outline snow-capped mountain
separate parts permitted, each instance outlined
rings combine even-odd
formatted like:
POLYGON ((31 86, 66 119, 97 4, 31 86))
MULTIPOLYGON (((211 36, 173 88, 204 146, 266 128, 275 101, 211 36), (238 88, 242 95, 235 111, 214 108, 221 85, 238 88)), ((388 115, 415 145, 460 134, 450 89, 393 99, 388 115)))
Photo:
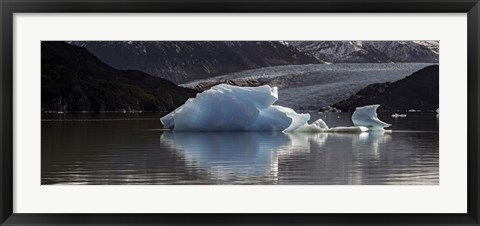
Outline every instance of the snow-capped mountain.
POLYGON ((430 49, 437 54, 439 54, 439 41, 413 41, 413 42, 418 44, 421 45, 425 46, 430 49))
POLYGON ((244 70, 279 65, 296 65, 301 64, 322 63, 312 55, 298 50, 297 48, 283 44, 277 41, 155 41, 70 41, 71 44, 84 47, 104 62, 117 69, 136 69, 152 75, 161 77, 177 83, 187 82, 192 80, 211 77, 244 70))
POLYGON ((393 63, 406 62, 429 63, 438 63, 439 55, 439 41, 289 41, 284 43, 289 46, 293 46, 304 52, 314 55, 317 59, 333 63, 393 63))

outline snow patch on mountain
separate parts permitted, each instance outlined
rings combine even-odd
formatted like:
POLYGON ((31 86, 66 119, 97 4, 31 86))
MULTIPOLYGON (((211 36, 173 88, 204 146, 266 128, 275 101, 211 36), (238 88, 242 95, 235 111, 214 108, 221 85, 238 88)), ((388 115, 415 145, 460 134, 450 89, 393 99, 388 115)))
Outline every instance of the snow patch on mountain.
POLYGON ((437 63, 439 56, 439 42, 437 41, 290 41, 289 44, 299 49, 300 51, 314 55, 318 59, 326 62, 341 63, 372 63, 407 62, 430 63, 437 63))

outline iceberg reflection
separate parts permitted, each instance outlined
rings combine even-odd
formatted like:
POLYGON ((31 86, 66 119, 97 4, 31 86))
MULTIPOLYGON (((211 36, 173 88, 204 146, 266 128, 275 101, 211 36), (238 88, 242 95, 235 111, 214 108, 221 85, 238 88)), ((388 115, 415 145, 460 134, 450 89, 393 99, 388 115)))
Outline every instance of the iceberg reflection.
MULTIPOLYGON (((221 178, 229 183, 248 183, 258 179, 262 179, 270 183, 280 183, 284 180, 292 183, 291 178, 283 172, 292 172, 291 168, 312 165, 315 170, 310 172, 310 175, 294 176, 300 179, 308 177, 310 182, 317 183, 322 182, 310 179, 327 172, 337 171, 342 172, 351 172, 340 167, 350 167, 357 163, 347 161, 354 159, 348 157, 361 152, 366 156, 373 159, 379 158, 379 143, 388 142, 390 135, 382 132, 353 134, 323 133, 297 133, 291 134, 263 132, 197 133, 177 133, 168 131, 163 133, 161 137, 161 142, 169 144, 173 148, 182 152, 189 163, 208 170, 217 178, 221 178), (340 164, 329 164, 328 159, 344 159, 348 162, 340 164), (339 154, 345 156, 337 158, 339 154)), ((349 176, 361 178, 356 175, 349 176)))

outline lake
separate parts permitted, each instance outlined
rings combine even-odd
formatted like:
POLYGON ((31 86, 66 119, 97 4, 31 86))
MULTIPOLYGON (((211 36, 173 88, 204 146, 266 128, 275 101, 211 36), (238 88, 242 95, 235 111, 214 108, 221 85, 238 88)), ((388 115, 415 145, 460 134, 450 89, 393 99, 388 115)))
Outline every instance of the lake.
MULTIPOLYGON (((41 181, 42 185, 59 184, 99 184, 103 185, 152 184, 198 184, 215 185, 219 184, 302 185, 439 185, 439 144, 438 119, 435 113, 408 113, 406 118, 391 118, 389 114, 378 113, 381 120, 392 124, 390 133, 335 134, 331 133, 308 133, 286 134, 279 132, 175 133, 164 130, 159 120, 165 113, 149 113, 129 114, 117 113, 79 114, 70 113, 66 114, 42 114, 41 148, 41 181)), ((315 113, 310 113, 313 120, 321 118, 330 126, 351 126, 351 113, 315 113)))

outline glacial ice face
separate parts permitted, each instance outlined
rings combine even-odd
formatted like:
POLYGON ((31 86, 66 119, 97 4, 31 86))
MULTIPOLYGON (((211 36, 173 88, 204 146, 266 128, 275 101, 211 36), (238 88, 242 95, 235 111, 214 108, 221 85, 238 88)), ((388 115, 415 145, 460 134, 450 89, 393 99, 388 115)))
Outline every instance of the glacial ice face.
MULTIPOLYGON (((277 88, 266 85, 258 87, 240 87, 224 84, 220 84, 204 92, 197 94, 196 98, 189 99, 186 103, 161 119, 165 127, 177 131, 294 131, 306 125, 310 118, 310 114, 300 114, 289 108, 273 105, 278 99, 277 88)), ((327 125, 322 121, 314 125, 327 125)))
POLYGON ((355 126, 367 127, 369 131, 370 130, 384 130, 385 127, 389 127, 391 125, 382 121, 378 119, 376 111, 377 109, 380 105, 368 105, 370 106, 359 107, 358 106, 352 115, 352 122, 353 122, 355 126))

